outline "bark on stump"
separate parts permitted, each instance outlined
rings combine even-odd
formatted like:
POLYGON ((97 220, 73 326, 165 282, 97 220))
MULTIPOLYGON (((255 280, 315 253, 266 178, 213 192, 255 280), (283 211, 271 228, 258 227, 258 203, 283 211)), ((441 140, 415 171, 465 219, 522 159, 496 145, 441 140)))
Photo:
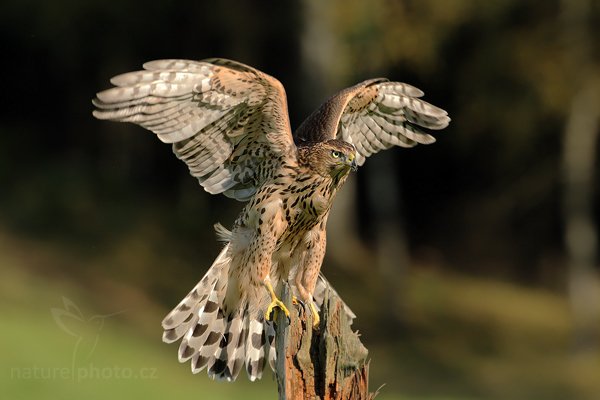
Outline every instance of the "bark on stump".
POLYGON ((286 285, 282 298, 291 315, 291 324, 288 323, 283 313, 279 312, 276 319, 276 349, 277 353, 276 376, 280 400, 295 400, 314 399, 325 400, 336 399, 369 400, 375 396, 368 391, 368 374, 369 366, 367 360, 368 351, 362 344, 357 333, 352 330, 351 322, 344 312, 343 303, 335 293, 327 290, 321 312, 321 321, 318 329, 312 329, 312 315, 308 308, 292 305, 289 290, 286 285))

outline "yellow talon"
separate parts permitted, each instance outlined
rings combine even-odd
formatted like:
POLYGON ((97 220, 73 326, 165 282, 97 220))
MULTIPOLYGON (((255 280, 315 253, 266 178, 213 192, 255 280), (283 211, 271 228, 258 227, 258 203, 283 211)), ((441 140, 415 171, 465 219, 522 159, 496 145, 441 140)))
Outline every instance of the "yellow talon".
POLYGON ((272 322, 272 315, 275 309, 275 308, 279 308, 282 312, 283 311, 289 322, 290 318, 290 314, 289 311, 282 301, 278 299, 269 280, 265 280, 264 284, 269 292, 271 297, 271 302, 267 308, 265 315, 265 319, 272 322))
MULTIPOLYGON (((320 317, 317 309, 313 301, 309 300, 308 303, 309 308, 313 317, 313 328, 316 329, 319 327, 320 323, 320 317)), ((303 304, 296 296, 292 296, 292 303, 295 305, 303 304)))
POLYGON ((269 305, 266 312, 265 313, 265 319, 269 321, 273 320, 272 315, 273 311, 274 313, 275 308, 277 308, 281 309, 284 313, 288 320, 290 319, 290 314, 283 302, 276 298, 275 297, 269 305))
POLYGON ((320 317, 316 307, 312 301, 309 302, 309 307, 313 316, 313 328, 318 328, 320 324, 320 317))

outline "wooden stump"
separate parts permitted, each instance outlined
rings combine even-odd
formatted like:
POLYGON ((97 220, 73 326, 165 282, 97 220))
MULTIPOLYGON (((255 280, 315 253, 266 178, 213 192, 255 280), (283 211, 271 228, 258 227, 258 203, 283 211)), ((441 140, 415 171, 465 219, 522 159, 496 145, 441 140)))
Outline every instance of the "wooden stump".
POLYGON ((312 329, 312 315, 308 309, 301 306, 292 306, 289 289, 286 285, 282 298, 291 313, 291 321, 289 325, 283 313, 278 313, 276 320, 276 349, 277 353, 276 376, 280 400, 329 399, 368 400, 375 396, 368 391, 368 374, 369 366, 367 360, 368 351, 362 344, 357 333, 352 330, 351 322, 344 311, 343 303, 334 292, 328 291, 325 296, 321 312, 321 322, 318 329, 312 329))

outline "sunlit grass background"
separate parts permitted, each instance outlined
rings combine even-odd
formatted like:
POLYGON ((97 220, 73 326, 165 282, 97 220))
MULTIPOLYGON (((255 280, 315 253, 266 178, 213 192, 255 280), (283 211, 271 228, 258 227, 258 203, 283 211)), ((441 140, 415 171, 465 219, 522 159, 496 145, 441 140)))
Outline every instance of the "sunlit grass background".
MULTIPOLYGON (((362 337, 371 354, 371 390, 380 389, 379 399, 595 399, 600 392, 600 357, 596 354, 570 356, 570 323, 567 303, 564 298, 549 292, 518 287, 511 284, 444 274, 431 267, 423 267, 410 273, 401 305, 378 304, 375 296, 355 306, 360 312, 354 327, 370 333, 362 337), (385 333, 390 328, 381 324, 381 336, 375 333, 382 322, 373 317, 377 307, 395 307, 402 310, 405 327, 391 336, 385 333)), ((119 277, 84 280, 80 286, 67 277, 55 274, 51 266, 73 262, 70 257, 40 243, 16 240, 3 234, 0 251, 3 278, 0 282, 2 340, 0 344, 2 375, 0 386, 5 399, 83 399, 130 398, 160 399, 171 398, 258 399, 277 398, 276 385, 269 371, 260 382, 250 384, 244 375, 234 384, 212 381, 204 374, 191 375, 188 364, 179 364, 176 359, 176 346, 161 343, 160 321, 167 310, 134 286, 119 284, 119 277), (73 302, 87 320, 76 327, 83 338, 76 351, 77 337, 72 336, 54 321, 51 308, 64 308, 63 297, 73 302), (106 318, 100 330, 89 318, 114 313, 120 313, 106 318), (32 274, 31 268, 43 260, 49 267, 32 274)))

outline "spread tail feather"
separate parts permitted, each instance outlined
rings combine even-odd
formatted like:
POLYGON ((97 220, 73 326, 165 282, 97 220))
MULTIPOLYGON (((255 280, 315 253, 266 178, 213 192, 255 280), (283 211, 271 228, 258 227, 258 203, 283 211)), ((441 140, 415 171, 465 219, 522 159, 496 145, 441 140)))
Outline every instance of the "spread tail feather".
POLYGON ((162 326, 164 330, 163 337, 163 341, 167 343, 172 343, 178 340, 196 324, 200 312, 206 305, 210 294, 214 293, 215 286, 223 273, 227 274, 230 259, 227 255, 228 245, 221 252, 211 267, 205 275, 200 281, 189 293, 162 321, 162 326))
MULTIPOLYGON (((234 381, 244 366, 250 381, 261 379, 266 363, 274 370, 276 358, 275 345, 275 330, 272 322, 264 320, 264 310, 261 304, 250 304, 251 299, 256 302, 269 299, 266 292, 250 294, 230 291, 229 297, 237 298, 236 306, 229 309, 224 304, 231 304, 228 298, 228 284, 232 285, 231 290, 237 290, 238 283, 235 274, 230 277, 232 259, 229 242, 227 243, 206 274, 192 290, 162 321, 164 342, 171 343, 181 339, 177 357, 181 363, 191 360, 191 370, 195 374, 206 368, 210 378, 221 380, 234 381)), ((320 310, 327 289, 334 291, 321 273, 320 274, 312 297, 320 310)), ((228 242, 232 238, 230 231, 218 224, 215 227, 220 240, 228 242)), ((351 320, 355 318, 354 314, 344 302, 345 312, 351 320)), ((258 290, 265 290, 261 286, 258 290)))
POLYGON ((224 305, 228 286, 230 267, 232 261, 229 250, 230 245, 227 244, 206 274, 194 288, 163 320, 163 342, 172 343, 181 339, 178 354, 179 362, 191 361, 191 370, 195 374, 206 368, 209 377, 220 380, 235 381, 244 365, 251 382, 261 378, 266 362, 273 368, 275 359, 274 340, 274 330, 272 324, 264 321, 264 311, 255 305, 249 305, 246 299, 256 296, 244 296, 238 307, 229 310, 224 305))
POLYGON ((208 375, 214 379, 232 381, 236 379, 244 362, 244 345, 247 330, 243 329, 245 313, 240 312, 238 308, 229 316, 225 330, 226 334, 220 344, 219 349, 216 353, 215 361, 208 367, 208 375))

